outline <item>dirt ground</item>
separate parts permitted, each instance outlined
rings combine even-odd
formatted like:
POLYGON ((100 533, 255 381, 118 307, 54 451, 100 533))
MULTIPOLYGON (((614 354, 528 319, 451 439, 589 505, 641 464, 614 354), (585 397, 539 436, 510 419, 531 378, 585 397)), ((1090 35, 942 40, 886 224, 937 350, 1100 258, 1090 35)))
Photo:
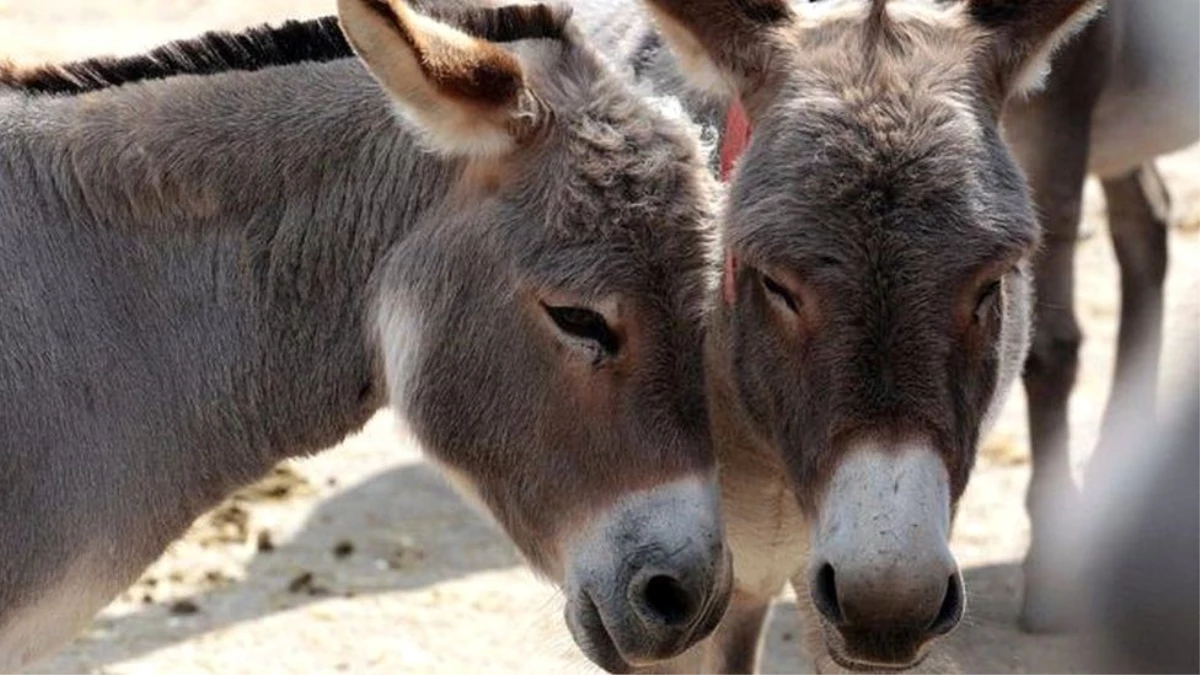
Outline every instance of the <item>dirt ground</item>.
MULTIPOLYGON (((594 672, 574 646, 561 620, 561 596, 525 569, 507 540, 446 486, 386 411, 340 446, 308 460, 293 462, 205 517, 158 561, 137 585, 107 608, 75 643, 29 672, 154 673, 251 673, 267 668, 278 673, 594 672)), ((966 571, 970 611, 949 645, 967 672, 1070 672, 1082 669, 1072 638, 1023 636, 1015 630, 1021 559, 1029 535, 1022 500, 1029 473, 1023 397, 1016 393, 995 435, 988 439, 957 520, 952 548, 966 571)), ((81 4, 74 0, 0 0, 0 55, 22 63, 133 51, 214 28, 235 28, 259 21, 319 15, 333 10, 331 0, 124 0, 81 4)), ((1093 443, 1109 384, 1117 307, 1115 271, 1097 187, 1089 185, 1086 228, 1095 232, 1079 251, 1079 309, 1087 336, 1079 385, 1072 402, 1073 460, 1080 467, 1093 443)), ((1195 339, 1200 279, 1200 150, 1200 146, 1161 161, 1176 204, 1168 294, 1169 320, 1164 387, 1170 387, 1177 353, 1195 339)), ((810 672, 796 645, 797 626, 789 597, 780 599, 770 624, 765 672, 810 672)))

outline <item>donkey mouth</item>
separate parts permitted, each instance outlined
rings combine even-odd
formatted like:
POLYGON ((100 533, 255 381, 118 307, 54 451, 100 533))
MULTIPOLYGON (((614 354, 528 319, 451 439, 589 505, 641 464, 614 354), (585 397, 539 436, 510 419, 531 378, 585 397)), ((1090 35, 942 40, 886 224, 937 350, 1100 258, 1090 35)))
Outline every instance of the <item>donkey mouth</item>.
POLYGON ((604 625, 599 609, 590 595, 584 593, 578 607, 574 612, 569 602, 564 611, 569 631, 584 655, 599 667, 607 672, 617 674, 633 673, 635 667, 622 657, 613 639, 604 625))
POLYGON ((824 628, 826 650, 831 660, 848 671, 858 673, 889 673, 910 672, 922 665, 929 653, 928 649, 919 648, 912 650, 897 645, 888 647, 878 644, 873 640, 868 640, 866 649, 852 650, 852 646, 838 630, 827 624, 824 628), (911 652, 902 657, 897 651, 911 652), (865 653, 850 655, 855 651, 861 651, 865 653))
POLYGON ((839 666, 851 672, 860 673, 896 673, 912 671, 919 667, 925 660, 925 655, 920 656, 916 660, 906 664, 886 664, 858 661, 841 654, 837 649, 830 647, 828 651, 830 658, 839 666))
POLYGON ((706 606, 692 627, 684 644, 685 648, 707 637, 717 628, 724 616, 732 599, 732 594, 734 577, 733 572, 732 553, 731 549, 726 548, 723 555, 723 564, 721 568, 716 590, 708 595, 706 599, 706 606))
POLYGON ((631 673, 638 669, 677 656, 699 641, 707 637, 716 629, 724 615, 730 600, 733 580, 729 552, 726 550, 726 560, 717 591, 707 596, 704 606, 696 618, 685 631, 669 644, 652 650, 653 654, 632 658, 622 652, 605 622, 604 617, 590 593, 582 593, 577 601, 569 602, 564 611, 567 625, 573 638, 585 656, 605 671, 618 674, 631 673))

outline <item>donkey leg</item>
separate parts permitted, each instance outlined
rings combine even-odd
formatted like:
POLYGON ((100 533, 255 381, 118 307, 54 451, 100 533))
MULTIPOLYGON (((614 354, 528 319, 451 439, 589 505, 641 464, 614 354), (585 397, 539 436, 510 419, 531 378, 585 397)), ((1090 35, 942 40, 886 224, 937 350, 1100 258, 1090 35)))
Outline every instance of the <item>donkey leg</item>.
POLYGON ((1052 517, 1069 510, 1080 495, 1070 475, 1068 402, 1076 377, 1082 335, 1074 308, 1074 261, 1086 167, 1089 119, 1072 119, 1062 110, 1038 111, 1024 120, 1025 142, 1013 147, 1019 151, 1043 222, 1043 248, 1036 264, 1036 296, 1034 334, 1023 377, 1028 401, 1032 471, 1026 502, 1031 528, 1031 544, 1024 564, 1025 586, 1019 622, 1024 631, 1047 632, 1067 629, 1073 617, 1059 591, 1063 559, 1055 545, 1052 517))
POLYGON ((1058 53, 1044 90, 1029 100, 1011 102, 1003 120, 1005 134, 1028 179, 1043 228, 1043 248, 1036 264, 1035 331, 1023 379, 1028 401, 1033 469, 1026 501, 1031 523, 1031 543, 1025 562, 1025 588, 1019 623, 1029 631, 1062 630, 1074 622, 1074 603, 1064 601, 1061 582, 1070 551, 1055 544, 1055 516, 1070 511, 1080 495, 1070 476, 1068 429, 1068 402, 1075 380, 1082 337, 1074 309, 1074 254, 1079 234, 1083 186, 1087 171, 1093 109, 1107 82, 1113 58, 1113 22, 1103 19, 1093 22, 1058 53))
POLYGON ((1091 465, 1106 461, 1106 455, 1117 450, 1103 441, 1113 436, 1122 419, 1152 419, 1156 410, 1157 381, 1162 337, 1164 285, 1168 261, 1169 198, 1166 188, 1153 164, 1147 163, 1131 173, 1102 181, 1108 208, 1111 237, 1120 269, 1121 309, 1113 387, 1105 410, 1101 439, 1091 465))
POLYGON ((1056 531, 1052 519, 1059 513, 1071 512, 1079 497, 1079 491, 1071 477, 1070 468, 1068 403, 1075 382, 1082 336, 1074 309, 1073 292, 1074 229, 1072 225, 1068 239, 1053 239, 1047 243, 1037 274, 1037 306, 1035 312, 1035 333, 1023 377, 1028 402, 1032 471, 1025 501, 1031 528, 1030 546, 1024 562, 1024 590, 1019 622, 1022 629, 1031 632, 1053 632, 1067 629, 1072 620, 1061 592, 1062 565, 1066 563, 1054 540, 1056 531))

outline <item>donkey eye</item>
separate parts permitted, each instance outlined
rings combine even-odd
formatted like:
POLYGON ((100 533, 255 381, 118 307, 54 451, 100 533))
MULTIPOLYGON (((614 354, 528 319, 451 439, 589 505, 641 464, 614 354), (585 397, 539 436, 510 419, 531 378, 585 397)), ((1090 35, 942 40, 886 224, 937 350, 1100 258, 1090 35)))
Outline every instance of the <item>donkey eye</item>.
POLYGON ((620 350, 620 340, 616 333, 610 328, 602 315, 592 310, 580 307, 543 305, 546 313, 560 331, 571 337, 590 341, 596 344, 609 356, 615 355, 620 350))
POLYGON ((1000 280, 996 280, 984 286, 981 290, 977 299, 974 311, 974 319, 976 323, 983 323, 988 317, 992 311, 996 303, 1001 288, 1001 284, 1000 280))
POLYGON ((781 284, 766 275, 762 273, 761 278, 764 289, 778 300, 784 303, 791 312, 798 313, 798 304, 790 292, 781 284))

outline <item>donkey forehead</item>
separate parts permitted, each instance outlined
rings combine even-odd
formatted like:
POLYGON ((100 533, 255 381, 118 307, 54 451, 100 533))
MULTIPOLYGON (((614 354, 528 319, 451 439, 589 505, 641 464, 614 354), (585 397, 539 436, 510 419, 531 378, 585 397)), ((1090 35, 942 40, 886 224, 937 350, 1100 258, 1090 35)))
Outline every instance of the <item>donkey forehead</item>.
POLYGON ((668 238, 658 249, 648 249, 609 239, 590 241, 580 241, 562 246, 551 243, 529 247, 523 251, 518 265, 522 274, 539 286, 561 289, 587 298, 598 299, 619 295, 647 300, 662 308, 674 306, 691 314, 707 296, 707 288, 712 270, 708 250, 702 239, 680 231, 675 237, 668 238))
POLYGON ((508 47, 527 57, 529 87, 552 113, 550 127, 538 152, 525 155, 533 184, 545 186, 541 194, 550 203, 545 236, 577 242, 596 241, 607 243, 624 240, 640 247, 686 239, 706 218, 717 188, 708 173, 698 140, 700 133, 677 100, 634 90, 572 32, 569 39, 558 41, 537 40, 514 43, 508 47))
POLYGON ((983 34, 962 12, 962 3, 909 0, 894 0, 886 4, 886 29, 869 30, 877 22, 865 20, 872 4, 869 0, 834 0, 801 4, 789 54, 775 69, 770 107, 761 123, 778 122, 790 124, 813 109, 858 121, 867 133, 883 134, 943 127, 941 132, 970 137, 979 135, 980 79, 977 62, 983 34), (939 118, 936 124, 924 125, 923 116, 933 114, 939 118))
POLYGON ((774 107, 761 123, 731 193, 730 243, 748 254, 760 253, 769 262, 810 262, 814 259, 848 262, 858 252, 878 259, 882 253, 894 261, 912 259, 926 264, 942 258, 941 271, 950 272, 965 265, 985 264, 996 258, 1024 254, 1035 242, 1038 230, 1019 173, 1004 149, 997 130, 977 118, 970 107, 951 97, 900 86, 878 88, 868 96, 857 90, 817 101, 801 93, 774 107))
POLYGON ((538 226, 514 232, 527 268, 543 276, 618 292, 667 290, 708 269, 714 222, 715 185, 690 138, 667 121, 637 109, 637 102, 617 101, 605 109, 613 115, 579 114, 562 121, 564 131, 556 145, 554 159, 539 166, 537 182, 545 187, 545 212, 538 226))
POLYGON ((568 289, 586 297, 620 294, 678 298, 690 308, 703 294, 703 277, 708 270, 716 186, 701 156, 697 132, 677 102, 632 91, 628 85, 609 71, 598 55, 574 38, 562 41, 526 41, 508 46, 525 57, 529 87, 552 113, 550 127, 532 152, 523 154, 522 182, 529 187, 509 201, 511 225, 503 233, 520 262, 521 272, 541 284, 568 289))

